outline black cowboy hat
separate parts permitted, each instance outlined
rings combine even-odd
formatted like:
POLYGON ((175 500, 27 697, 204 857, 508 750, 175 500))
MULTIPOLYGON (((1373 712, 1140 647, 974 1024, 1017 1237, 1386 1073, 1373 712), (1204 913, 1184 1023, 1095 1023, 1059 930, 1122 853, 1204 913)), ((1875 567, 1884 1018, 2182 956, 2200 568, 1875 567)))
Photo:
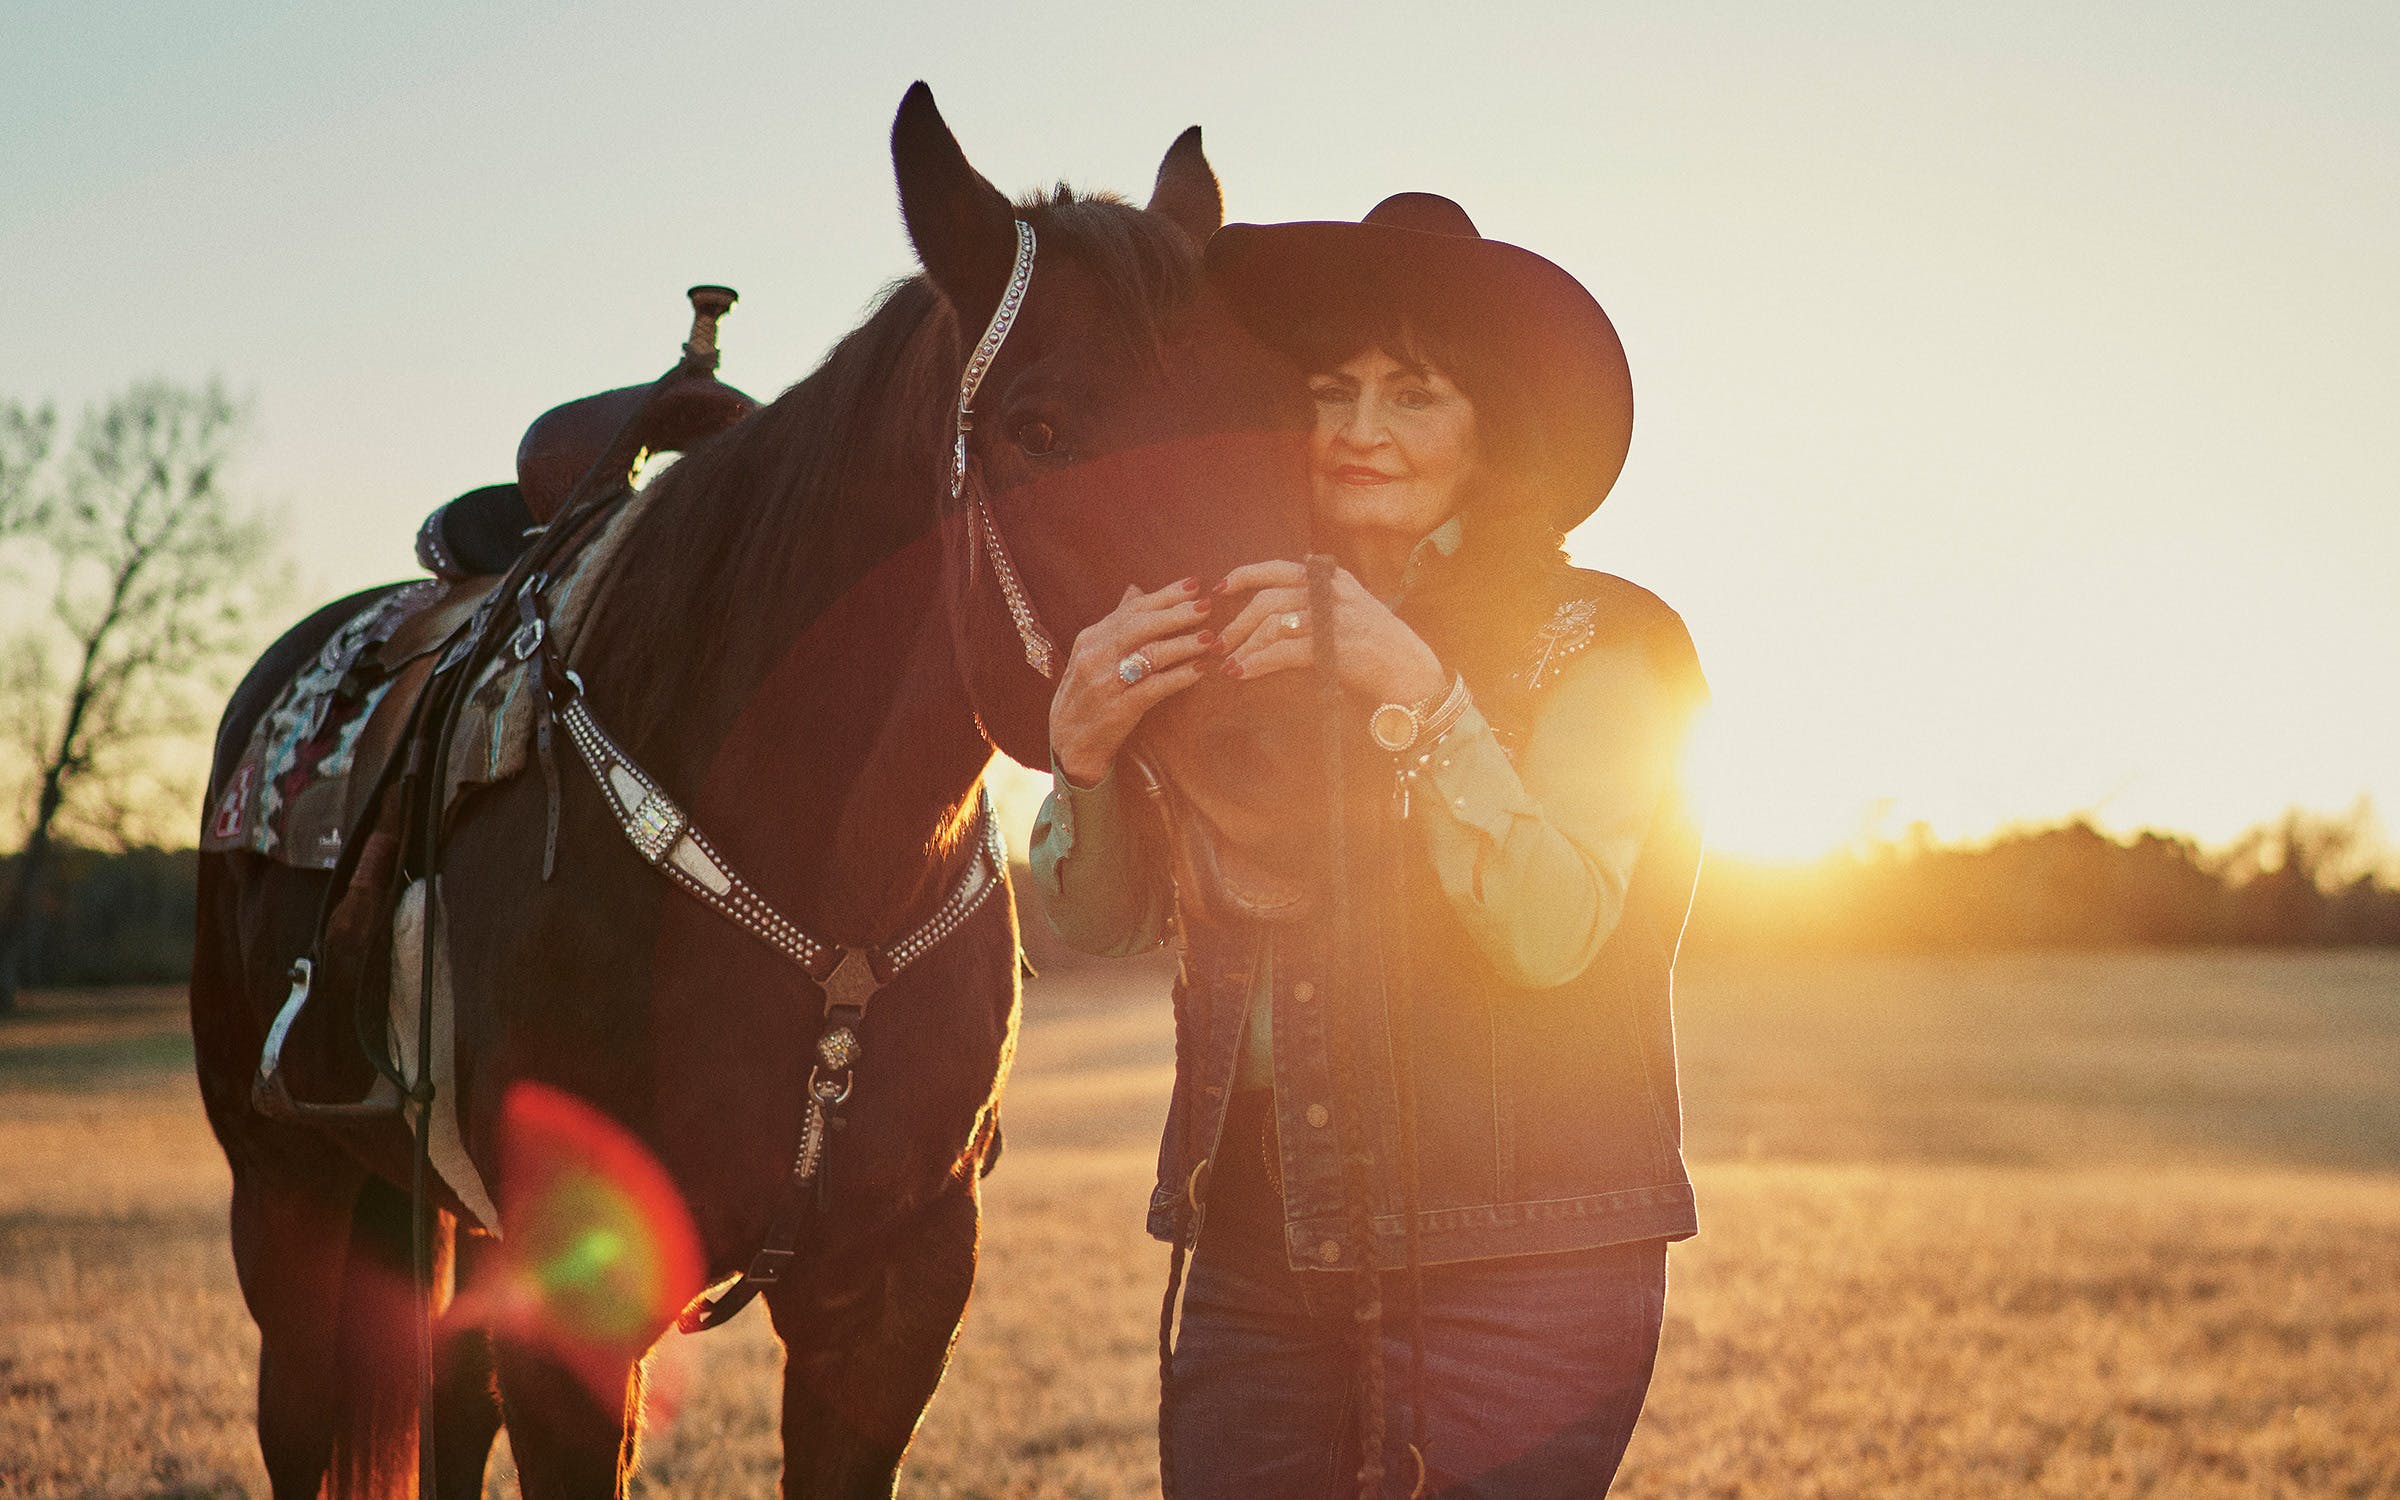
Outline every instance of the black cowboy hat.
POLYGON ((1633 407, 1629 370, 1621 342, 1603 308, 1574 277, 1548 259, 1513 244, 1484 238, 1458 203, 1433 193, 1402 193, 1385 199, 1360 220, 1226 225, 1211 238, 1206 250, 1207 269, 1254 331, 1274 345, 1323 310, 1366 296, 1401 298, 1403 305, 1439 308, 1444 325, 1473 331, 1522 378, 1521 390, 1546 452, 1540 480, 1554 488, 1553 519, 1564 532, 1595 511, 1617 478, 1630 445, 1633 407))

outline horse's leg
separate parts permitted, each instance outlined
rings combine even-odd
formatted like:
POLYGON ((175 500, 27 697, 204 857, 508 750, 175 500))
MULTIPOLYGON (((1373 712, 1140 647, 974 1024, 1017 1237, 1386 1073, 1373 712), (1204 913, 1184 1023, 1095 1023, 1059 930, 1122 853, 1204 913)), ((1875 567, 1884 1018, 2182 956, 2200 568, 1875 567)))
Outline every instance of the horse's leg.
POLYGON ((285 1136, 285 1150, 270 1168, 248 1149, 236 1154, 232 1234, 238 1278, 260 1335, 257 1417, 262 1457, 276 1498, 372 1494, 390 1493, 410 1483, 415 1461, 415 1298, 407 1260, 406 1205, 343 1154, 298 1131, 257 1131, 285 1136))
POLYGON ((524 1500, 584 1500, 622 1495, 637 1456, 641 1377, 638 1361, 629 1358, 604 1373, 588 1368, 573 1371, 538 1347, 499 1337, 495 1342, 496 1367, 502 1407, 524 1500))
MULTIPOLYGON (((351 1205, 324 1194, 263 1182, 259 1173, 236 1171, 231 1223, 237 1276, 260 1337, 257 1395, 257 1427, 262 1456, 275 1500, 302 1500, 316 1495, 330 1463, 335 1429, 343 1408, 337 1334, 351 1205)), ((349 1198, 355 1200, 358 1181, 349 1184, 349 1198)))
POLYGON ((244 965, 245 935, 260 952, 291 952, 299 940, 275 927, 300 922, 312 888, 302 874, 210 854, 200 859, 198 925, 191 989, 194 1050, 203 1101, 234 1179, 229 1228, 238 1281, 260 1336, 256 1415, 261 1453, 275 1497, 390 1493, 407 1485, 415 1453, 415 1313, 405 1200, 375 1186, 361 1162, 315 1129, 263 1117, 251 1107, 250 1088, 265 1026, 261 1015, 281 980, 252 976, 244 965))
POLYGON ((770 1311, 786 1349, 783 1410, 784 1492, 787 1500, 890 1496, 906 1449, 947 1363, 973 1281, 980 1210, 972 1185, 947 1193, 855 1267, 828 1267, 769 1298, 770 1311))
MULTIPOLYGON (((436 1500, 476 1500, 481 1494, 490 1451, 502 1423, 491 1338, 481 1327, 452 1327, 443 1333, 437 1357, 432 1425, 435 1433, 436 1500)), ((478 1262, 488 1255, 492 1242, 484 1237, 459 1231, 455 1243, 456 1286, 473 1285, 478 1262)))
POLYGON ((476 1500, 482 1493, 490 1452, 502 1424, 500 1407, 495 1390, 494 1360, 491 1340, 479 1330, 461 1330, 447 1337, 437 1358, 433 1428, 435 1436, 436 1500, 476 1500))

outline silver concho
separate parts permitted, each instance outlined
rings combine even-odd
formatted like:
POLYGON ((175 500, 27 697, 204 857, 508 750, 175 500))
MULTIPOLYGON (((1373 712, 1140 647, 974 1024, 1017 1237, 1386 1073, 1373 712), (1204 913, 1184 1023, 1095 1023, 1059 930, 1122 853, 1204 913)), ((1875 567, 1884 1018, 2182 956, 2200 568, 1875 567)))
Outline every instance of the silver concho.
POLYGON ((860 1042, 855 1032, 847 1026, 836 1026, 820 1037, 817 1050, 819 1059, 825 1067, 838 1070, 847 1069, 854 1064, 861 1052, 860 1042))

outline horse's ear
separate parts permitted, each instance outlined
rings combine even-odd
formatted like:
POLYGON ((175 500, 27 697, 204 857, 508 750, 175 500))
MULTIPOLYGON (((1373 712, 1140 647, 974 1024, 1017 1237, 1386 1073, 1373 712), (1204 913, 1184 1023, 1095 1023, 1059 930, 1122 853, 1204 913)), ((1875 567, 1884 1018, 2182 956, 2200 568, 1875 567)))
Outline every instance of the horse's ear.
POLYGON ((905 224, 923 269, 963 319, 971 321, 995 307, 1012 271, 1015 253, 1014 212, 1008 200, 970 165, 935 104, 930 89, 921 81, 912 85, 901 102, 892 130, 893 161, 905 224))
POLYGON ((1219 182, 1202 149, 1202 129, 1195 124, 1176 138, 1162 161, 1147 210, 1164 215, 1181 227, 1197 246, 1205 244, 1223 222, 1223 206, 1219 182))

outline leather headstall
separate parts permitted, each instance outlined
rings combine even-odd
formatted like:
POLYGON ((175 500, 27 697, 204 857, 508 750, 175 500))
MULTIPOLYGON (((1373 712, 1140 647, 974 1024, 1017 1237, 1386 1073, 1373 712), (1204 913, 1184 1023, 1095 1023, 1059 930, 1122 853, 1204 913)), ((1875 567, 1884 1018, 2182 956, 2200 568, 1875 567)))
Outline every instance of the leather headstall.
MULTIPOLYGON (((969 437, 973 429, 973 401, 1022 308, 1034 266, 1037 236, 1029 222, 1016 221, 1017 246, 1011 277, 963 373, 956 405, 955 437, 950 490, 953 503, 963 500, 969 477, 969 437)), ((972 501, 967 503, 967 520, 991 566, 1028 663, 1046 680, 1055 676, 1056 646, 1041 622, 995 521, 986 489, 978 481, 972 501)))

